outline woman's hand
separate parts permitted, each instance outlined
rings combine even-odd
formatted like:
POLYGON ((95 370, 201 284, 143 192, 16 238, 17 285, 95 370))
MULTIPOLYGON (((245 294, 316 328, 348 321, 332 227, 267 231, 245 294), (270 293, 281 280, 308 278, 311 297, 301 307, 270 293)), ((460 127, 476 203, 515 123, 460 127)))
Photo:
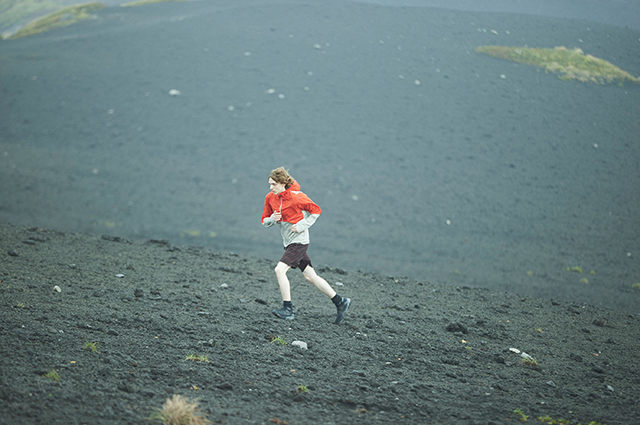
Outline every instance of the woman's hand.
POLYGON ((281 221, 282 216, 281 212, 277 211, 273 212, 270 218, 277 222, 281 221))

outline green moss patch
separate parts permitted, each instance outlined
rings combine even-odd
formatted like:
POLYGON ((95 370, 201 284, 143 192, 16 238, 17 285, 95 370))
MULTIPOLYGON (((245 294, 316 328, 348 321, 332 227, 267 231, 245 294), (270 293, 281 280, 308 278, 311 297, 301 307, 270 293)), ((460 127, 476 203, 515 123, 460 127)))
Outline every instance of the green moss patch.
POLYGON ((75 6, 70 6, 59 10, 36 20, 28 24, 9 38, 14 39, 44 32, 52 29, 66 26, 92 17, 91 13, 106 7, 107 6, 101 3, 94 2, 75 6))
POLYGON ((640 78, 637 78, 606 61, 589 55, 585 55, 581 49, 577 48, 570 50, 562 46, 551 49, 545 48, 513 47, 487 45, 475 48, 476 52, 487 54, 499 58, 542 67, 548 72, 559 74, 559 78, 565 80, 574 80, 598 84, 613 83, 623 84, 624 82, 629 81, 640 84, 640 78))

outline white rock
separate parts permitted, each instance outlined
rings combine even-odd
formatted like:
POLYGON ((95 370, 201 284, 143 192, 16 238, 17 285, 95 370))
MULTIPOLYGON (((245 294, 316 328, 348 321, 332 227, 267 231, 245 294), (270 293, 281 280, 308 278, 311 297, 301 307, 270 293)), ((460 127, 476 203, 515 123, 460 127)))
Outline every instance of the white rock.
POLYGON ((509 349, 512 353, 513 352, 517 354, 521 353, 519 352, 521 351, 515 348, 511 348, 509 349))
POLYGON ((614 392, 614 388, 612 386, 608 385, 607 384, 607 389, 612 392, 614 392))
POLYGON ((126 277, 125 276, 124 274, 116 274, 115 277, 122 278, 126 277))
POLYGON ((171 89, 169 92, 169 95, 172 96, 178 96, 182 93, 180 91, 175 89, 171 89))
POLYGON ((59 293, 61 292, 61 288, 57 285, 55 285, 54 288, 55 291, 59 293))
POLYGON ((335 282, 335 285, 338 286, 343 286, 345 285, 341 282, 335 282))
POLYGON ((228 288, 228 285, 225 283, 224 283, 220 285, 220 288, 228 288))
POLYGON ((522 358, 529 360, 533 360, 533 358, 531 356, 524 352, 522 352, 521 355, 522 358))
POLYGON ((302 349, 308 349, 308 346, 306 342, 296 340, 291 343, 292 346, 296 346, 301 348, 302 349))

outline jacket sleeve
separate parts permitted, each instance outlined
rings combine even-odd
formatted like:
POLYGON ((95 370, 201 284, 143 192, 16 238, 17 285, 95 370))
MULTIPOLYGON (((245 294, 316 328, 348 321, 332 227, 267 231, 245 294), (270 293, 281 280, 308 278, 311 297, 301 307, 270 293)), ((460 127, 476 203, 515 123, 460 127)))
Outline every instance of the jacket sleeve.
POLYGON ((267 227, 271 227, 275 222, 271 217, 273 211, 267 197, 265 197, 265 203, 262 215, 261 223, 262 221, 263 226, 267 227))
POLYGON ((321 208, 305 195, 301 193, 299 204, 301 209, 303 212, 304 218, 298 222, 296 224, 299 232, 303 232, 312 226, 320 215, 322 211, 321 208))
POLYGON ((298 231, 299 232, 303 232, 312 226, 320 215, 321 214, 308 214, 305 210, 305 218, 304 218, 297 223, 296 223, 298 231))

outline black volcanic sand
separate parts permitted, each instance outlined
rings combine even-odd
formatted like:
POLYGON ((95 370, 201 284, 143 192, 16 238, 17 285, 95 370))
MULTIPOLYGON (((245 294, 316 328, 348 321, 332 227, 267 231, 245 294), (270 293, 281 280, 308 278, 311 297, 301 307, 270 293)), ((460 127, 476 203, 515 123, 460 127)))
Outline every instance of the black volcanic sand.
POLYGON ((324 212, 312 230, 311 259, 335 267, 582 303, 638 314, 640 292, 631 287, 640 280, 640 142, 640 86, 601 86, 563 81, 536 68, 476 54, 472 48, 487 44, 579 48, 640 76, 640 31, 583 21, 511 14, 450 11, 428 8, 388 7, 344 2, 256 1, 167 3, 135 8, 106 8, 95 19, 32 37, 0 42, 0 221, 96 235, 108 234, 139 241, 167 238, 175 243, 274 259, 281 256, 280 235, 259 225, 269 170, 284 164, 324 212), (582 274, 566 270, 580 266, 582 274))
POLYGON ((269 311, 280 303, 273 270, 275 261, 156 240, 140 243, 118 238, 0 225, 0 424, 142 424, 173 393, 198 399, 209 419, 220 424, 378 424, 401 423, 455 424, 518 424, 518 408, 534 423, 543 416, 584 424, 594 421, 611 425, 640 423, 637 364, 640 360, 640 316, 595 307, 499 293, 477 288, 451 286, 322 266, 315 267, 336 289, 354 301, 343 323, 333 325, 335 308, 320 292, 304 283, 300 273, 291 273, 296 317, 292 322, 275 318, 269 311), (511 348, 523 350, 537 361, 538 366, 527 366, 511 348), (208 357, 208 363, 184 359, 189 353, 208 357), (57 382, 43 376, 54 369, 61 377, 57 382), (97 352, 83 346, 87 341, 97 343, 97 352), (294 345, 294 341, 306 342, 307 350, 294 345), (277 336, 287 342, 284 346, 271 340, 277 336), (296 389, 304 385, 310 390, 301 394, 296 389))

